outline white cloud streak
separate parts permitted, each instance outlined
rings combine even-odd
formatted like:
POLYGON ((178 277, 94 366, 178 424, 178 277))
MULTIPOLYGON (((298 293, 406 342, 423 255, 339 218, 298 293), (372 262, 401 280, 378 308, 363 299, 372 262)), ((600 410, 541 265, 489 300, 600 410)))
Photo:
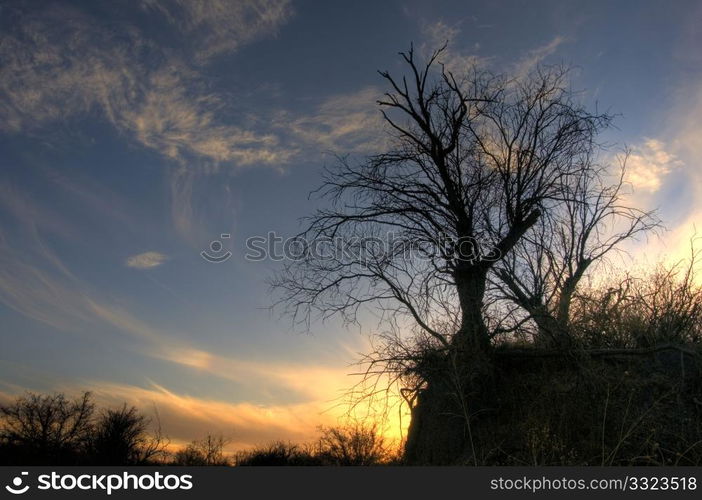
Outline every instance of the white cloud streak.
POLYGON ((555 36, 552 40, 545 44, 528 51, 516 62, 512 71, 512 75, 517 79, 525 77, 527 75, 536 68, 548 57, 555 53, 560 46, 567 40, 561 36, 555 36))
POLYGON ((168 256, 159 252, 151 251, 146 252, 131 256, 126 259, 125 264, 128 267, 139 269, 151 269, 160 266, 168 260, 168 256))

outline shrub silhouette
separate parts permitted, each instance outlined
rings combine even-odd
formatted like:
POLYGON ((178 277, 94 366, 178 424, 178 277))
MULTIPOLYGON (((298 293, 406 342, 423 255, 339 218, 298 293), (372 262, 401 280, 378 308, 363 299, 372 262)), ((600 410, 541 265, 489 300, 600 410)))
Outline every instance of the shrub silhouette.
POLYGON ((64 394, 44 395, 29 393, 20 397, 13 403, 0 407, 0 438, 2 442, 3 453, 2 463, 11 464, 43 465, 56 464, 77 464, 84 460, 85 451, 92 429, 92 420, 95 408, 90 392, 85 392, 71 401, 64 394))
POLYGON ((157 462, 165 455, 167 443, 162 437, 159 429, 149 433, 150 419, 140 414, 136 408, 125 405, 118 409, 106 409, 97 414, 91 393, 86 392, 71 400, 61 393, 44 395, 29 392, 12 403, 0 407, 0 465, 142 465, 157 462))
POLYGON ((227 440, 222 436, 216 436, 208 434, 205 438, 199 441, 193 441, 184 448, 175 453, 173 461, 173 465, 190 466, 226 466, 231 465, 230 459, 224 455, 223 447, 227 444, 227 440))
POLYGON ((320 427, 321 437, 312 445, 303 446, 287 443, 280 441, 239 454, 236 461, 236 465, 243 466, 292 466, 311 465, 340 466, 356 466, 379 465, 388 461, 390 457, 389 450, 384 438, 377 432, 377 425, 354 425, 331 427, 320 427))
POLYGON ((236 458, 236 465, 241 466, 297 466, 324 465, 323 459, 308 449, 294 444, 277 441, 261 447, 257 447, 252 450, 238 454, 236 458))
POLYGON ((91 463, 99 465, 142 465, 150 463, 164 454, 166 445, 162 438, 159 430, 151 434, 148 430, 151 420, 140 414, 136 407, 128 407, 125 403, 121 408, 103 410, 95 423, 91 437, 89 454, 91 463))
POLYGON ((576 298, 573 331, 584 345, 595 347, 616 347, 645 348, 663 343, 688 344, 698 344, 702 338, 702 289, 697 283, 695 275, 699 252, 693 250, 689 258, 670 265, 659 264, 641 277, 626 273, 618 281, 612 280, 603 286, 582 291, 576 298))
POLYGON ((328 465, 352 466, 374 465, 382 463, 389 458, 388 447, 383 436, 379 434, 375 424, 367 425, 357 424, 343 427, 321 427, 322 435, 318 442, 319 457, 328 465))

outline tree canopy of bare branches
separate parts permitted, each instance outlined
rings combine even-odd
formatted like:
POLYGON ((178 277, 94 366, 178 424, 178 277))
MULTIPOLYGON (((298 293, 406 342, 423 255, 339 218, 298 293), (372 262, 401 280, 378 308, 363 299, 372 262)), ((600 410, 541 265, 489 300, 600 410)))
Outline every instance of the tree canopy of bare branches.
POLYGON ((73 400, 66 398, 64 394, 44 395, 29 393, 19 398, 12 404, 0 406, 0 438, 18 448, 31 450, 45 460, 71 460, 86 444, 92 429, 92 420, 95 407, 90 392, 86 392, 73 400))
MULTIPOLYGON (((542 344, 569 345, 572 341, 570 326, 570 309, 578 285, 591 267, 600 262, 609 254, 618 250, 621 243, 640 234, 650 232, 660 227, 660 222, 652 211, 644 211, 627 205, 624 200, 625 178, 627 153, 619 157, 619 166, 615 172, 610 165, 596 163, 598 159, 588 156, 583 158, 587 162, 570 183, 562 185, 562 198, 552 210, 545 211, 539 222, 522 238, 513 251, 497 265, 492 282, 499 295, 519 306, 521 319, 532 319, 537 325, 537 338, 542 344)), ((510 317, 512 326, 521 322, 510 317)))
POLYGON ((341 157, 338 164, 328 170, 319 193, 330 205, 311 216, 302 237, 308 240, 344 240, 346 252, 322 256, 314 254, 291 263, 272 281, 289 313, 299 323, 336 314, 354 322, 362 306, 372 306, 389 316, 406 315, 441 348, 456 351, 480 351, 489 347, 490 336, 484 320, 484 299, 489 274, 542 220, 564 202, 564 192, 578 197, 578 186, 592 166, 585 160, 594 152, 596 134, 610 123, 609 115, 588 113, 569 89, 566 68, 542 68, 524 78, 512 79, 475 70, 459 77, 440 65, 441 49, 433 54, 425 64, 420 64, 413 49, 401 54, 408 74, 397 77, 381 71, 390 91, 378 102, 393 140, 391 149, 358 162, 341 157), (368 245, 369 240, 388 243, 384 245, 368 245))

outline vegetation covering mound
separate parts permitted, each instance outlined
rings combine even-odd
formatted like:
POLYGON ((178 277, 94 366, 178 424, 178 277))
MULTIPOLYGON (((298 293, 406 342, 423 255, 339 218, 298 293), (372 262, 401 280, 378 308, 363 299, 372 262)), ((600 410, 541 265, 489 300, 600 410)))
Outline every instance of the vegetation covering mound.
POLYGON ((433 440, 427 430, 411 429, 406 458, 411 463, 460 463, 482 465, 699 465, 702 461, 702 385, 700 356, 694 350, 671 344, 666 344, 654 348, 636 349, 596 349, 564 352, 542 349, 519 349, 507 347, 495 351, 490 375, 477 382, 463 396, 468 403, 469 423, 461 434, 455 432, 465 418, 460 406, 448 398, 445 408, 429 411, 420 405, 415 408, 413 425, 427 426, 436 430, 433 440))

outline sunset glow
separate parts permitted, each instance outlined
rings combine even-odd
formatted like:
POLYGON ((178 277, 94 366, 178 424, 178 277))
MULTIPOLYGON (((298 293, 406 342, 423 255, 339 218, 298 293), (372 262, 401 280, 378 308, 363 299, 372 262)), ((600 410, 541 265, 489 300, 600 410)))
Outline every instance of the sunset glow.
POLYGON ((246 259, 246 239, 274 232, 286 238, 300 230, 300 219, 320 207, 307 194, 319 186, 322 168, 335 163, 335 155, 357 159, 384 149, 388 140, 376 102, 386 90, 377 70, 398 70, 397 52, 413 45, 423 55, 447 42, 443 63, 454 72, 471 66, 522 75, 542 64, 573 64, 570 82, 586 103, 619 115, 602 140, 613 144, 612 157, 628 148, 627 201, 645 210, 657 208, 667 230, 629 242, 615 260, 631 268, 687 258, 693 235, 702 236, 702 5, 698 2, 467 2, 463 1, 299 2, 292 0, 141 0, 132 2, 42 1, 0 3, 0 404, 28 391, 76 395, 88 389, 103 406, 135 405, 159 424, 175 449, 210 433, 226 436, 231 453, 277 440, 304 443, 315 441, 321 427, 353 421, 377 422, 387 438, 397 444, 406 436, 410 413, 396 386, 351 410, 350 395, 366 367, 357 364, 383 327, 372 308, 361 310, 359 324, 345 324, 339 316, 321 317, 307 325, 295 324, 277 308, 267 281, 284 264, 276 259, 246 259))

